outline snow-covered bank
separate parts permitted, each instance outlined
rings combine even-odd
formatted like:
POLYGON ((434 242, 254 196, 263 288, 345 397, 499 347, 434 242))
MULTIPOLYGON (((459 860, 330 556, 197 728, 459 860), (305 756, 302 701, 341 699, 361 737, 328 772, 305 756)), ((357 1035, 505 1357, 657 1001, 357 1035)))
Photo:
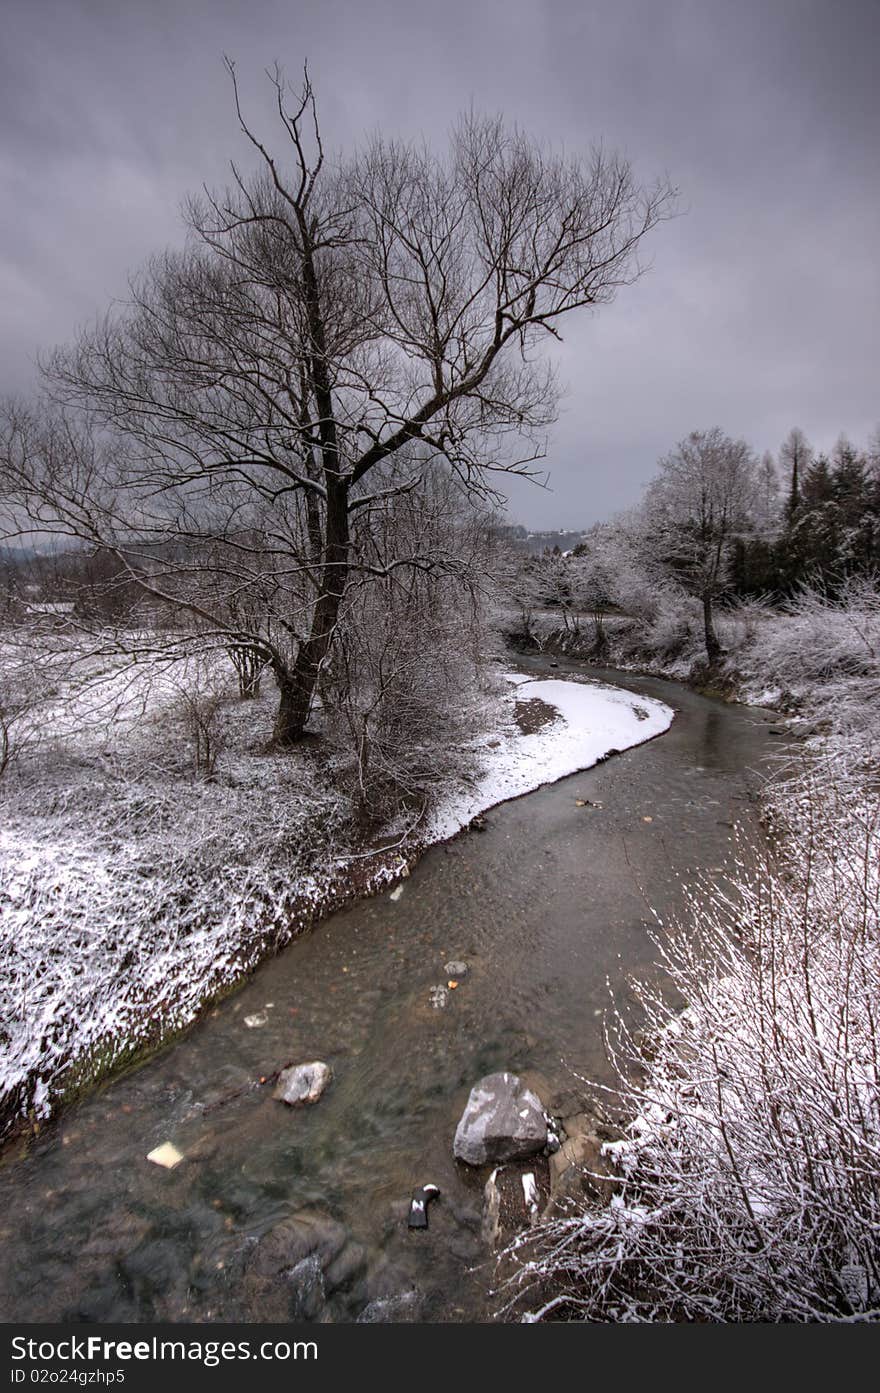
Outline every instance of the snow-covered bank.
POLYGON ((785 614, 766 614, 738 655, 738 690, 796 711, 805 758, 789 761, 763 792, 764 813, 774 837, 747 857, 729 882, 697 886, 682 925, 665 924, 656 946, 684 1013, 661 992, 636 983, 631 990, 642 1009, 637 1033, 629 1033, 624 1017, 612 1011, 608 1032, 619 1070, 615 1116, 631 1120, 622 1139, 603 1148, 618 1189, 608 1206, 590 1198, 523 1237, 508 1292, 535 1318, 549 1314, 593 1321, 876 1322, 880 1319, 880 1252, 876 1238, 880 1198, 880 1068, 876 1008, 880 991, 880 598, 875 585, 852 587, 846 604, 807 594, 785 614))
POLYGON ((474 817, 492 806, 591 766, 610 753, 630 748, 667 730, 674 714, 666 704, 596 682, 530 679, 522 674, 505 674, 511 686, 501 708, 508 713, 501 743, 497 744, 498 731, 485 747, 483 771, 469 788, 448 795, 429 822, 428 840, 437 841, 451 836, 474 817), (516 726, 516 712, 534 701, 548 708, 546 722, 529 733, 516 726))
POLYGON ((113 705, 104 737, 94 722, 63 744, 29 748, 26 761, 2 787, 4 821, 0 839, 0 1136, 27 1118, 46 1119, 65 1098, 188 1024, 270 953, 353 897, 377 893, 403 875, 423 847, 455 834, 480 812, 661 733, 673 718, 668 707, 601 684, 535 681, 515 674, 474 713, 475 736, 466 754, 474 772, 472 783, 441 785, 426 819, 394 849, 370 852, 358 844, 341 793, 326 782, 313 750, 266 754, 273 704, 271 694, 256 702, 228 701, 222 757, 211 779, 194 779, 160 744, 173 725, 173 707, 160 706, 145 729, 140 720, 124 723, 113 705))

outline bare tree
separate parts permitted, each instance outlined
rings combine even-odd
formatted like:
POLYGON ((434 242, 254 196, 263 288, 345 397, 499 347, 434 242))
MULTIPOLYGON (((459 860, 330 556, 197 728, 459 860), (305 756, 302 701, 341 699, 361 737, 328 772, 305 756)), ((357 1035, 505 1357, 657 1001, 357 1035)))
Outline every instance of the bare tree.
POLYGON ((714 626, 713 605, 725 582, 729 544, 746 523, 755 498, 755 459, 746 441, 730 439, 716 427, 706 431, 694 431, 660 462, 660 475, 648 486, 644 516, 650 550, 702 604, 705 647, 709 662, 714 664, 723 652, 714 626))
POLYGON ((754 510, 756 523, 761 531, 768 532, 778 523, 779 511, 779 481, 776 466, 771 452, 767 451, 762 456, 757 472, 754 510))
POLYGON ((247 176, 233 165, 231 188, 190 201, 188 248, 155 258, 133 284, 130 302, 45 364, 49 390, 66 412, 49 421, 19 409, 8 418, 4 461, 13 523, 20 528, 66 531, 114 554, 148 595, 189 611, 202 633, 271 670, 281 694, 274 735, 283 744, 303 735, 349 584, 443 565, 435 556, 402 553, 377 564, 362 547, 357 517, 387 493, 418 491, 441 464, 479 496, 490 497, 496 472, 529 473, 542 451, 541 432, 555 415, 554 375, 537 353, 570 311, 607 303, 642 272, 637 256, 643 238, 672 207, 668 186, 639 187, 627 162, 600 149, 584 160, 553 155, 498 119, 462 118, 444 159, 423 148, 376 139, 352 158, 333 165, 325 157, 310 80, 293 100, 278 69, 272 78, 285 154, 274 154, 243 116, 233 65, 228 63, 240 127, 259 159, 258 172, 247 176), (392 483, 373 484, 384 462, 405 458, 392 483))
POLYGON ((789 473, 789 489, 787 505, 787 516, 791 521, 801 501, 801 490, 805 473, 813 459, 813 451, 803 431, 794 426, 780 448, 779 456, 780 464, 789 473))

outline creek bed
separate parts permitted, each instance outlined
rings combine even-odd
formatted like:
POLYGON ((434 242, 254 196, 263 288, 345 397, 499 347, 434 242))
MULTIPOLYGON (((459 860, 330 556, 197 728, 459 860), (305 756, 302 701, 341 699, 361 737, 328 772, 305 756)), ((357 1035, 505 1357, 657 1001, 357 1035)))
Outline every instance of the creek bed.
POLYGON ((246 986, 171 1048, 72 1109, 26 1148, 8 1151, 0 1168, 0 1317, 7 1321, 278 1320, 277 1296, 245 1276, 259 1240, 288 1217, 308 1210, 335 1233, 340 1262, 327 1292, 320 1278, 289 1313, 312 1320, 354 1319, 366 1308, 377 1319, 490 1320, 491 1264, 479 1234, 483 1173, 470 1173, 452 1159, 452 1135, 471 1086, 483 1073, 512 1068, 540 1084, 554 1112, 577 1112, 582 1076, 611 1083, 601 1039, 610 986, 626 1001, 626 979, 655 972, 649 905, 666 920, 681 907, 683 883, 731 864, 732 824, 748 818, 755 792, 781 742, 770 737, 771 713, 712 701, 671 682, 590 668, 575 660, 534 657, 519 664, 532 675, 600 679, 667 702, 677 713, 670 731, 654 740, 488 813, 485 828, 427 852, 395 901, 386 895, 351 906, 262 966, 246 986), (312 1108, 289 1110, 254 1082, 292 1060, 326 1059, 336 1076, 325 1096, 312 1108), (429 1181, 441 1187, 426 1232, 406 1230, 407 1201, 413 1189, 429 1181), (450 959, 470 966, 443 1010, 431 1007, 429 995, 450 959), (146 1153, 170 1139, 187 1158, 171 1171, 146 1162, 146 1153), (267 1024, 248 1029, 244 1017, 262 1015, 267 1024))

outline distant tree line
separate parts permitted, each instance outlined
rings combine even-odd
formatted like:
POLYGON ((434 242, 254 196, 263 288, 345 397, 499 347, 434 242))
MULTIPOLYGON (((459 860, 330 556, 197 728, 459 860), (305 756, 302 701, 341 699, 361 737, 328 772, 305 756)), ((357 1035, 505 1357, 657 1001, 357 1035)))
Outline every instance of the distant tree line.
POLYGON ((570 552, 547 548, 542 555, 512 560, 503 587, 519 613, 519 631, 530 636, 533 618, 548 609, 557 615, 565 635, 578 635, 582 618, 591 616, 596 654, 603 657, 607 646, 602 615, 617 610, 662 636, 659 646, 668 657, 685 648, 699 628, 706 661, 712 666, 725 656, 717 630, 717 613, 740 601, 759 600, 778 607, 809 588, 833 601, 842 597, 855 580, 880 574, 880 429, 862 450, 842 435, 829 456, 815 452, 801 429, 792 429, 775 458, 768 451, 760 459, 745 440, 735 439, 714 428, 693 431, 662 458, 639 506, 609 522, 596 525, 570 552))

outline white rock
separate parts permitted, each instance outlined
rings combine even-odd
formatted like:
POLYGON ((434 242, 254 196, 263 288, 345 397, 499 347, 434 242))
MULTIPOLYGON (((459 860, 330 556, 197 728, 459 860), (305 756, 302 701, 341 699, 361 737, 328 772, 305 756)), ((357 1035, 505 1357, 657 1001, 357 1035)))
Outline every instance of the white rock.
POLYGON ((147 1154, 146 1160, 167 1169, 173 1169, 185 1159, 183 1155, 171 1142, 165 1142, 147 1154))
POLYGON ((332 1080, 332 1071, 326 1063, 319 1061, 314 1061, 293 1066, 281 1072, 272 1096, 290 1106, 315 1103, 322 1095, 332 1080))

